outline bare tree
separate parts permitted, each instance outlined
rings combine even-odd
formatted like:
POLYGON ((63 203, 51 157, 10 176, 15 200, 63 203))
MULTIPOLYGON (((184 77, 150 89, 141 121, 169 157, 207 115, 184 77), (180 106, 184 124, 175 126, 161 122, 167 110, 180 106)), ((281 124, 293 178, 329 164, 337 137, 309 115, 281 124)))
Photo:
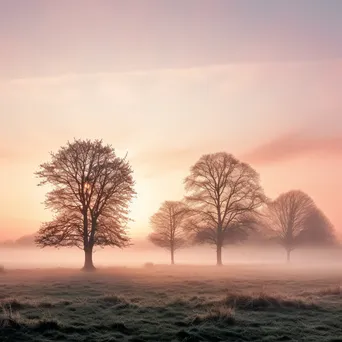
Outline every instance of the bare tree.
POLYGON ((279 241, 286 250, 287 254, 287 261, 290 262, 290 252, 295 249, 298 244, 298 237, 303 230, 305 229, 307 221, 311 213, 316 210, 316 207, 313 200, 305 193, 299 190, 293 190, 282 194, 276 199, 268 204, 266 218, 267 224, 276 234, 279 241))
POLYGON ((104 146, 101 141, 75 140, 71 143, 69 142, 56 153, 51 153, 51 161, 41 165, 39 170, 36 174, 41 180, 39 185, 49 184, 53 188, 46 196, 45 205, 55 213, 54 219, 50 222, 43 224, 36 239, 36 243, 42 247, 51 246, 59 247, 68 246, 75 246, 84 250, 85 256, 84 270, 94 270, 92 258, 94 246, 114 246, 123 247, 127 245, 129 241, 125 231, 128 220, 128 206, 134 194, 134 182, 132 176, 132 170, 126 158, 117 157, 113 148, 109 145, 104 146))
POLYGON ((174 255, 176 250, 182 247, 187 243, 184 234, 184 225, 189 214, 189 209, 183 202, 177 201, 165 201, 156 213, 151 217, 150 221, 153 231, 149 236, 150 241, 156 245, 170 251, 171 255, 171 264, 174 264, 174 255))
POLYGON ((222 265, 222 248, 225 244, 243 239, 246 235, 247 217, 255 212, 260 205, 266 200, 263 190, 259 183, 259 176, 255 170, 247 164, 240 161, 230 154, 222 152, 221 153, 209 154, 202 156, 196 164, 191 167, 190 174, 185 180, 185 185, 188 195, 186 198, 194 214, 188 227, 194 234, 197 242, 215 244, 217 253, 217 265, 222 265))

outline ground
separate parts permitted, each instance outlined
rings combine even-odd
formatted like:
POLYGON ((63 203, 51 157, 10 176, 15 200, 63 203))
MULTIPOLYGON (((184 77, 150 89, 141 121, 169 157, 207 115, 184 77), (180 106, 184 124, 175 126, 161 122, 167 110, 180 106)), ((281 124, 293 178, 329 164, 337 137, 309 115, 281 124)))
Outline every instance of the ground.
POLYGON ((103 269, 93 273, 86 273, 76 270, 13 270, 0 274, 0 298, 2 309, 0 324, 0 341, 24 342, 57 341, 132 341, 274 341, 342 341, 342 292, 340 286, 342 274, 338 269, 320 269, 289 266, 246 266, 233 265, 221 267, 177 266, 150 266, 146 268, 121 268, 103 269))

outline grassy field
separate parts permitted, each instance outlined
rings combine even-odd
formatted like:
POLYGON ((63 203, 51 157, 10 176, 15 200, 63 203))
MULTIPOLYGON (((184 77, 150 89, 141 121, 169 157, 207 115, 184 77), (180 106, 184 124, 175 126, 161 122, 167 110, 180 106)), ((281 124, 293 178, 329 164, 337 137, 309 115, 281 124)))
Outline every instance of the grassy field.
POLYGON ((137 268, 118 268, 99 270, 91 275, 75 270, 14 270, 0 274, 0 298, 1 304, 0 341, 37 341, 85 341, 89 342, 116 341, 279 341, 342 341, 342 292, 340 285, 342 270, 297 268, 291 266, 279 268, 275 266, 244 266, 233 265, 220 268, 192 266, 137 268))

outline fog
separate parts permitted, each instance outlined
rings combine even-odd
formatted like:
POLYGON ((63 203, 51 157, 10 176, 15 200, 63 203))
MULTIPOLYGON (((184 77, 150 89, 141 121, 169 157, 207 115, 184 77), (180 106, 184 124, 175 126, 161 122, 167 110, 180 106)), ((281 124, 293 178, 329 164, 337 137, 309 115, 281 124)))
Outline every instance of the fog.
MULTIPOLYGON (((84 255, 82 250, 70 248, 53 249, 51 248, 43 249, 26 247, 24 248, 0 248, 0 262, 6 269, 53 268, 82 268, 84 260, 84 255)), ((158 248, 148 249, 141 249, 132 247, 123 250, 115 249, 96 249, 93 256, 94 263, 96 267, 107 267, 116 266, 139 267, 148 262, 156 264, 169 264, 170 257, 168 252, 158 248)), ((275 246, 270 247, 230 246, 223 251, 223 260, 225 265, 234 264, 286 264, 286 253, 282 248, 275 246)), ((338 248, 325 249, 311 248, 294 250, 291 255, 291 261, 290 265, 299 265, 311 267, 321 266, 342 266, 342 250, 338 248)), ((216 265, 216 253, 214 248, 208 247, 195 247, 178 251, 175 258, 176 264, 189 265, 216 265)))

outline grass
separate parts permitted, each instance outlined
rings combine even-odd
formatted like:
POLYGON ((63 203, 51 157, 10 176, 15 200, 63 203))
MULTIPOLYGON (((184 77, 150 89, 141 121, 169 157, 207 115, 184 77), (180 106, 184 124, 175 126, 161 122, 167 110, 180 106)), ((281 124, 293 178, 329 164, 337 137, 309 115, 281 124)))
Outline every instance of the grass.
POLYGON ((341 275, 335 270, 310 270, 287 267, 280 269, 264 266, 226 266, 221 268, 186 266, 163 267, 156 265, 151 268, 121 268, 101 270, 90 275, 76 270, 49 270, 8 271, 0 276, 0 341, 36 342, 49 341, 101 342, 116 341, 132 342, 155 341, 175 342, 181 341, 338 341, 342 333, 342 296, 340 284, 341 275))
POLYGON ((319 307, 311 301, 306 300, 299 297, 294 297, 290 295, 286 295, 272 294, 263 291, 256 293, 246 293, 241 294, 237 293, 228 294, 223 301, 226 305, 229 305, 236 308, 246 310, 261 310, 280 309, 284 310, 289 308, 298 309, 316 309, 319 307))
POLYGON ((201 314, 196 315, 193 320, 192 320, 190 325, 195 325, 208 323, 209 324, 218 324, 220 323, 224 325, 232 325, 236 323, 235 313, 235 309, 231 307, 221 306, 217 307, 211 308, 208 312, 201 314))

